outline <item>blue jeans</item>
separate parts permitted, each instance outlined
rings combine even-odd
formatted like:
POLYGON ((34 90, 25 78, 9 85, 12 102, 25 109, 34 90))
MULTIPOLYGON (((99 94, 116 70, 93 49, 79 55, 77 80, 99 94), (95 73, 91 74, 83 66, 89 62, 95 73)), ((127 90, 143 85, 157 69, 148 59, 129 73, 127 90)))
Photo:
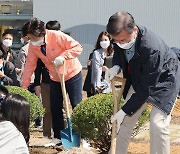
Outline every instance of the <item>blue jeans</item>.
MULTIPOLYGON (((60 140, 60 130, 64 129, 64 123, 63 110, 62 112, 63 106, 63 96, 62 94, 60 82, 56 82, 51 80, 50 83, 50 97, 51 105, 52 121, 52 125, 54 133, 54 138, 59 138, 60 140)), ((70 79, 65 82, 66 90, 69 96, 69 98, 73 109, 78 103, 80 103, 82 100, 82 76, 81 72, 79 73, 70 79)))

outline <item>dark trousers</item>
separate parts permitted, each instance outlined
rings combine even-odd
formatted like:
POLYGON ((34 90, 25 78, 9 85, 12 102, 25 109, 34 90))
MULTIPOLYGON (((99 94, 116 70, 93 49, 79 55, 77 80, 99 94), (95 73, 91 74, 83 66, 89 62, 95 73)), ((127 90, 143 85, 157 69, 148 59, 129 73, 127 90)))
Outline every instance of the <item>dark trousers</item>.
MULTIPOLYGON (((56 82, 51 80, 50 83, 50 99, 51 105, 52 121, 52 125, 54 133, 54 138, 59 138, 60 140, 60 130, 64 129, 64 123, 63 110, 62 112, 63 106, 63 96, 62 94, 60 82, 56 82)), ((73 109, 78 103, 80 103, 82 100, 82 76, 81 72, 79 73, 70 79, 65 82, 66 90, 69 96, 69 98, 73 109)))

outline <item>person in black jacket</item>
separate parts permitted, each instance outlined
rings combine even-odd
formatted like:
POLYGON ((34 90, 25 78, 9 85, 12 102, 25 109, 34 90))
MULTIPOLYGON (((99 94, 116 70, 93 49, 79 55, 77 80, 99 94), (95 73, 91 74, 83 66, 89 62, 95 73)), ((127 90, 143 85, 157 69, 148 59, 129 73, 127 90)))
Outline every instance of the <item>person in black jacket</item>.
POLYGON ((91 74, 92 69, 92 65, 91 62, 92 64, 93 53, 94 52, 90 53, 89 58, 87 64, 87 72, 84 83, 83 88, 84 92, 85 90, 87 94, 87 97, 90 97, 94 95, 92 88, 91 80, 91 76, 92 72, 91 74))
MULTIPOLYGON (((50 105, 50 78, 48 69, 46 68, 44 64, 41 60, 42 59, 38 59, 37 64, 37 66, 35 72, 35 76, 34 83, 36 96, 37 94, 38 96, 42 95, 42 103, 46 111, 45 112, 43 119, 43 136, 46 137, 50 138, 51 136, 52 121, 52 117, 50 105)), ((53 30, 60 30, 60 24, 58 21, 54 20, 55 21, 50 21, 46 23, 46 29, 53 30)), ((44 146, 53 146, 60 143, 55 139, 51 139, 53 140, 49 143, 44 146)), ((42 45, 41 48, 41 52, 44 54, 46 54, 46 45, 42 45)), ((38 121, 40 124, 40 118, 37 118, 36 122, 38 126, 38 121)))
POLYGON ((150 116, 150 154, 170 154, 169 128, 171 115, 180 86, 179 78, 180 74, 180 63, 175 53, 164 42, 160 37, 144 27, 137 26, 132 15, 127 12, 122 11, 116 13, 110 17, 107 26, 107 32, 111 35, 114 40, 114 44, 113 67, 106 71, 106 79, 111 80, 116 74, 122 70, 124 78, 126 78, 126 83, 123 95, 125 99, 125 102, 121 109, 112 117, 111 122, 117 121, 118 127, 117 134, 118 132, 117 140, 116 153, 119 154, 119 153, 123 154, 127 153, 128 146, 133 128, 141 114, 146 107, 148 103, 152 104, 152 108, 150 116))
POLYGON ((12 85, 19 86, 19 83, 17 79, 15 68, 15 66, 9 61, 4 60, 4 55, 2 51, 0 49, 0 84, 3 85, 12 85))
MULTIPOLYGON (((51 133, 52 119, 50 105, 50 79, 49 72, 42 61, 40 60, 42 59, 38 59, 37 64, 37 66, 35 72, 34 87, 35 85, 35 92, 37 96, 41 97, 42 94, 42 102, 43 106, 45 109, 45 113, 43 119, 43 136, 46 137, 50 138, 51 137, 51 133)), ((41 126, 41 119, 40 117, 36 119, 35 123, 37 126, 41 126)))

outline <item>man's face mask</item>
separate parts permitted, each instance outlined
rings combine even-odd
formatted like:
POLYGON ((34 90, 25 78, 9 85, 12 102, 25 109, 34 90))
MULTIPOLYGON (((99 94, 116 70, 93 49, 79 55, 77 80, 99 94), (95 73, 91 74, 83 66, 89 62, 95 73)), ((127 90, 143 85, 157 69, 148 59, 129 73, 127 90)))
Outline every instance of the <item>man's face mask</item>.
POLYGON ((8 47, 12 46, 12 40, 6 39, 4 39, 2 43, 3 43, 4 46, 8 47))
POLYGON ((121 48, 127 50, 131 48, 134 44, 136 40, 137 39, 132 39, 130 42, 121 44, 119 43, 115 43, 121 48))
POLYGON ((44 45, 44 39, 41 39, 37 41, 31 41, 32 45, 35 46, 39 46, 44 45))

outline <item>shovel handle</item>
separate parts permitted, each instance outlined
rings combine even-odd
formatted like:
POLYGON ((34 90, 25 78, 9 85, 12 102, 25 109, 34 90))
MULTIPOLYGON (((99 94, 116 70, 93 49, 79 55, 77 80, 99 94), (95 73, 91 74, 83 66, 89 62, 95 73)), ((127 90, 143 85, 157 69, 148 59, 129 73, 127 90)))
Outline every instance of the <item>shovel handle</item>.
POLYGON ((61 76, 57 68, 54 63, 53 61, 53 64, 54 68, 57 75, 61 84, 61 87, 63 96, 65 109, 67 118, 70 118, 70 115, 68 105, 67 94, 65 86, 64 74, 65 70, 65 62, 64 60, 63 69, 63 73, 61 76))
POLYGON ((64 60, 63 68, 63 72, 62 77, 60 74, 57 68, 54 63, 53 61, 53 64, 54 68, 57 75, 61 84, 61 87, 63 96, 65 109, 67 118, 67 122, 69 135, 68 136, 71 143, 73 141, 72 130, 71 122, 70 117, 69 109, 68 105, 67 94, 65 86, 64 73, 65 75, 64 71, 65 73, 65 62, 64 60))
MULTIPOLYGON (((111 80, 112 91, 113 97, 114 106, 113 113, 114 116, 118 111, 119 109, 119 103, 120 101, 124 90, 126 79, 116 76, 111 80), (115 86, 115 81, 118 81, 122 83, 121 88, 119 92, 119 94, 117 98, 115 86)), ((110 154, 114 154, 116 153, 115 149, 116 151, 116 144, 117 128, 117 123, 115 120, 112 125, 112 132, 111 141, 111 145, 110 154)))

